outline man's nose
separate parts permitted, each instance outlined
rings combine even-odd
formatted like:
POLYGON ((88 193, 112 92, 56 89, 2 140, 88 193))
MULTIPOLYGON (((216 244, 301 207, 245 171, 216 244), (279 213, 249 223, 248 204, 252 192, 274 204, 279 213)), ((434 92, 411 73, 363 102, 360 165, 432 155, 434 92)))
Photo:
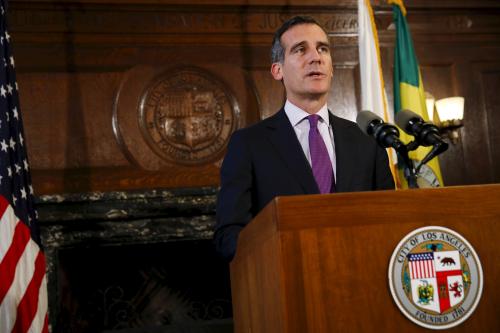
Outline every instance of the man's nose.
POLYGON ((309 62, 312 63, 317 62, 321 62, 322 59, 320 54, 318 50, 314 48, 312 48, 309 55, 309 62))

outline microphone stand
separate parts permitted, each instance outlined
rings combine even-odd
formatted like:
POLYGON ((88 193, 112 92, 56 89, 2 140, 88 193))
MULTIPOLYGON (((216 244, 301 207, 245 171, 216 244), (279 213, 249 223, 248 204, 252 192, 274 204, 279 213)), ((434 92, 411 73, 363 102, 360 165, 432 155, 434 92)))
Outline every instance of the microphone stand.
POLYGON ((398 154, 401 158, 404 166, 403 171, 404 176, 407 181, 409 188, 414 189, 419 188, 417 181, 417 172, 414 166, 413 162, 409 157, 409 151, 417 148, 411 149, 408 148, 413 142, 406 146, 403 144, 396 148, 395 149, 398 154))
POLYGON ((421 161, 416 168, 413 162, 409 157, 409 151, 415 150, 422 145, 417 141, 412 141, 406 145, 402 145, 396 149, 397 152, 400 156, 403 161, 404 168, 403 172, 408 184, 409 188, 419 188, 417 181, 417 176, 420 171, 421 167, 435 157, 442 153, 448 149, 448 145, 445 141, 440 141, 434 144, 431 150, 421 161))
MULTIPOLYGON (((401 160, 403 165, 403 173, 409 188, 419 188, 417 181, 417 176, 422 166, 434 157, 447 150, 448 146, 439 136, 437 128, 433 125, 424 123, 422 119, 420 119, 418 115, 406 110, 403 114, 402 122, 405 124, 409 121, 416 117, 417 121, 416 125, 422 126, 424 130, 421 134, 415 129, 410 129, 406 132, 417 139, 405 145, 399 139, 399 130, 393 125, 385 123, 381 118, 369 111, 362 111, 358 114, 356 122, 361 129, 366 135, 374 137, 380 147, 387 148, 392 147, 398 153, 398 160, 401 160), (432 150, 423 159, 416 168, 413 161, 409 158, 409 152, 415 150, 421 145, 426 146, 433 146, 432 150), (406 119, 410 115, 411 119, 406 119)), ((409 125, 413 126, 411 120, 409 125)))
POLYGON ((421 167, 435 157, 447 150, 449 145, 445 142, 444 141, 440 141, 435 144, 431 150, 422 160, 416 168, 416 172, 418 175, 418 171, 419 173, 421 167))

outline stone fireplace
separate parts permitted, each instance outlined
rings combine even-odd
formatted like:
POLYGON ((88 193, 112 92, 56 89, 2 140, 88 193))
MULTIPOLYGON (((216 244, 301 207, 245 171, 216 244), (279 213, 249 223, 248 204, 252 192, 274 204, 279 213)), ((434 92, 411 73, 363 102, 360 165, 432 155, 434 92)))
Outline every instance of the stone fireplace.
POLYGON ((232 315, 228 264, 216 256, 211 240, 213 226, 215 222, 215 188, 190 189, 160 190, 74 194, 43 196, 39 198, 38 206, 41 230, 47 256, 50 321, 53 332, 232 332, 232 315))

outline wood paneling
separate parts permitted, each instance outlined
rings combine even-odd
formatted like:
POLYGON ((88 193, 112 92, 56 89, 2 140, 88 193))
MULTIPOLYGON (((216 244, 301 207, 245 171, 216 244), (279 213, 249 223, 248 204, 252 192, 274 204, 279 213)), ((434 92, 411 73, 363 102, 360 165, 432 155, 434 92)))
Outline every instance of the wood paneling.
MULTIPOLYGON (((229 88, 239 107, 238 127, 247 126, 276 112, 284 101, 283 87, 269 75, 269 48, 274 30, 287 18, 297 14, 311 14, 326 26, 333 46, 334 78, 329 104, 334 113, 353 121, 359 108, 359 67, 357 49, 357 2, 353 0, 328 1, 324 0, 179 1, 175 0, 77 0, 73 1, 11 0, 9 8, 9 21, 19 83, 22 108, 35 191, 39 194, 96 190, 122 190, 155 187, 217 186, 221 155, 191 166, 162 159, 146 145, 139 134, 134 134, 135 150, 125 149, 112 115, 123 100, 120 89, 134 81, 136 91, 129 91, 126 111, 131 120, 140 117, 139 98, 151 82, 129 77, 130 73, 144 75, 137 68, 149 68, 158 75, 172 69, 188 66, 204 69, 229 88)), ((459 94, 466 98, 465 122, 460 142, 440 158, 445 184, 452 185, 500 182, 499 138, 493 130, 500 121, 500 115, 497 111, 498 63, 500 56, 500 4, 496 1, 449 0, 437 1, 406 1, 409 20, 426 87, 436 98, 459 94)), ((392 70, 394 33, 391 8, 382 1, 373 1, 380 36, 382 61, 389 103, 392 103, 392 70)))
POLYGON ((68 169, 81 167, 124 166, 129 165, 121 153, 114 137, 111 125, 112 108, 116 87, 123 74, 115 72, 82 72, 78 73, 58 72, 37 72, 25 73, 21 72, 18 76, 18 81, 26 131, 32 169, 68 169), (28 134, 37 133, 36 138, 28 134))
POLYGON ((283 105, 286 99, 284 89, 282 83, 273 79, 270 73, 270 66, 262 69, 257 68, 251 69, 249 72, 251 79, 255 86, 259 100, 260 118, 264 119, 276 113, 283 105))
POLYGON ((500 87, 500 62, 493 62, 491 63, 487 63, 475 64, 476 73, 480 78, 480 97, 482 102, 480 105, 485 112, 487 136, 486 146, 488 150, 488 154, 485 158, 491 166, 491 173, 489 176, 494 180, 500 179, 500 96, 497 88, 500 87))
POLYGON ((331 90, 328 101, 329 109, 336 115, 343 118, 355 121, 357 115, 356 96, 356 83, 359 72, 353 63, 348 64, 336 64, 334 67, 334 76, 331 90))

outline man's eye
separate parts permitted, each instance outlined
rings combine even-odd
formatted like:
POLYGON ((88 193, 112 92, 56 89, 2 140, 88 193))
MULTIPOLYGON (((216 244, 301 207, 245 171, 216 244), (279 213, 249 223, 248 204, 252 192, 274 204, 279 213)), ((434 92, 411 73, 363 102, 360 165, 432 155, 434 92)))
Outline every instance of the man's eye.
POLYGON ((319 52, 322 53, 327 53, 329 52, 329 48, 325 46, 323 46, 319 48, 319 52))
POLYGON ((298 47, 294 49, 294 53, 302 53, 304 52, 304 48, 302 47, 298 47))

